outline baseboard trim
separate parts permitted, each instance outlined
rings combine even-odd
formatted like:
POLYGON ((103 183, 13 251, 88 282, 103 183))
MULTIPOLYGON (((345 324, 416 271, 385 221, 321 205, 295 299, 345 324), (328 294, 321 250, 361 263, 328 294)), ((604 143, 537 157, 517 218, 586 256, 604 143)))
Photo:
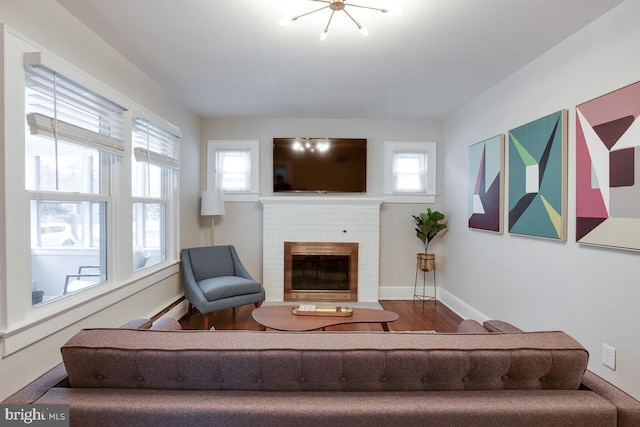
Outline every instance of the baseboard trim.
POLYGON ((454 295, 445 290, 439 290, 439 296, 438 300, 442 301, 446 305, 459 316, 464 319, 474 319, 482 323, 482 322, 491 319, 483 313, 477 310, 454 295))
POLYGON ((182 296, 167 306, 166 308, 152 316, 151 315, 151 320, 155 322, 157 320, 163 317, 168 317, 177 320, 179 320, 186 315, 188 308, 188 302, 184 296, 182 296))
MULTIPOLYGON (((474 319, 482 322, 491 318, 482 313, 477 310, 465 302, 441 287, 436 287, 436 292, 437 300, 445 305, 453 311, 459 316, 464 319, 474 319)), ((414 293, 414 287, 410 286, 379 286, 379 300, 412 300, 414 293)), ((432 290, 432 287, 427 290, 432 290)))

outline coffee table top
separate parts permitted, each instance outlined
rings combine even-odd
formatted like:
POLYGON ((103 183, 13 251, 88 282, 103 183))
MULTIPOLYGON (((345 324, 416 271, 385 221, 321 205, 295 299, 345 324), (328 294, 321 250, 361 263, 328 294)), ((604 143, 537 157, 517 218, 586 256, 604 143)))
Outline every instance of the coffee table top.
POLYGON ((360 308, 353 308, 353 314, 350 316, 324 316, 294 315, 291 311, 292 306, 288 305, 261 307, 252 310, 252 316, 254 320, 267 328, 283 331, 309 331, 342 324, 361 323, 379 323, 383 324, 383 329, 387 330, 386 323, 395 321, 399 318, 398 314, 392 311, 360 308))

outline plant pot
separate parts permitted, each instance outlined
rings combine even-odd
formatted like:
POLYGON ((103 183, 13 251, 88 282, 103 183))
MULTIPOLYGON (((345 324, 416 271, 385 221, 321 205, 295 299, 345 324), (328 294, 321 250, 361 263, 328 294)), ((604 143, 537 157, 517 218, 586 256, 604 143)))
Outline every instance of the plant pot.
POLYGON ((425 271, 431 271, 435 269, 435 254, 417 253, 417 266, 420 270, 425 271))

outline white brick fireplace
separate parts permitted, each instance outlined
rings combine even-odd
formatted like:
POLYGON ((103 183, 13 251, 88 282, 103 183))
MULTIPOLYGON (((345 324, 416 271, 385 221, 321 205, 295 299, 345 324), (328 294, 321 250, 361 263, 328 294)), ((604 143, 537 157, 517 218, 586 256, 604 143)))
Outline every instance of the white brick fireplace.
POLYGON ((381 199, 362 197, 345 197, 320 195, 314 196, 290 195, 261 198, 263 206, 263 283, 266 293, 266 301, 280 302, 284 301, 284 242, 347 242, 358 243, 358 302, 378 302, 379 270, 379 232, 381 199))

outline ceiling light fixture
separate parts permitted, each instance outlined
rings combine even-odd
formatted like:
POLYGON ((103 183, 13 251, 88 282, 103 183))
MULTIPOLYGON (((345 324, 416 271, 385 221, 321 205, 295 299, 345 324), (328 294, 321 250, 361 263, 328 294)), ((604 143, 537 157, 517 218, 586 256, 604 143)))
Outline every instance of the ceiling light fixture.
POLYGON ((369 31, 357 21, 346 9, 347 6, 352 7, 372 10, 384 13, 390 12, 386 9, 354 4, 345 0, 310 0, 322 3, 326 3, 327 5, 315 10, 291 17, 284 18, 280 21, 281 25, 285 25, 295 21, 302 17, 330 8, 331 12, 328 21, 320 37, 321 41, 327 38, 329 28, 335 13, 340 11, 344 12, 349 19, 354 23, 362 35, 367 36, 369 31))

